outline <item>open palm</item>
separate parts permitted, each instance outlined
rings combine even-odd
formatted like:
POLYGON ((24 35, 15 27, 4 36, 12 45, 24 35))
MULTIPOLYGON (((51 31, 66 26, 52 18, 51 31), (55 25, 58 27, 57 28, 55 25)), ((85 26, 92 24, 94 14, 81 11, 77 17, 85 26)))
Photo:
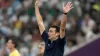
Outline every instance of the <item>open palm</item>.
POLYGON ((66 13, 70 11, 73 7, 71 6, 74 5, 70 2, 68 2, 65 6, 63 3, 63 12, 66 13))

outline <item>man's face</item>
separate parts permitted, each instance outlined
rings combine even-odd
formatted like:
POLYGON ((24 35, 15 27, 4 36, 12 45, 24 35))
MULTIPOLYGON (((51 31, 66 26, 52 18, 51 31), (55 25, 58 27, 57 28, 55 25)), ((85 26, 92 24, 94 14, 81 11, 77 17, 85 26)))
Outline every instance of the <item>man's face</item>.
POLYGON ((49 39, 52 40, 57 38, 59 34, 59 33, 56 32, 56 28, 52 28, 52 26, 49 30, 48 35, 49 35, 49 39))
POLYGON ((43 43, 40 43, 38 48, 39 52, 39 54, 43 54, 45 49, 45 43, 41 42, 43 43))
POLYGON ((14 47, 14 43, 13 45, 12 40, 8 40, 7 45, 8 48, 11 49, 14 47))

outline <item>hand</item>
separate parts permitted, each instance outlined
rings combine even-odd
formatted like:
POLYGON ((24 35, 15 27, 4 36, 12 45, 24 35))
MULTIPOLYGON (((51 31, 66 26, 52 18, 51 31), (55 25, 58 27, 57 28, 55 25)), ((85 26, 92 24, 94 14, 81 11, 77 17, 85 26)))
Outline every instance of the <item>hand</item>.
POLYGON ((36 0, 35 2, 35 6, 38 6, 39 0, 36 0))
POLYGON ((71 6, 74 5, 70 2, 68 2, 65 6, 63 3, 63 11, 64 13, 68 13, 73 7, 71 6))

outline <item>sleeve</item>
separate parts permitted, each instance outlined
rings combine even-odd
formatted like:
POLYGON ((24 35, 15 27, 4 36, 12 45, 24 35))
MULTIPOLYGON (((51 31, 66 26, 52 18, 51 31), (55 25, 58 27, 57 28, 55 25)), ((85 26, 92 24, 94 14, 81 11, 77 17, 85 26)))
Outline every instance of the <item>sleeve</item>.
POLYGON ((61 39, 59 36, 58 41, 59 45, 63 46, 64 45, 66 44, 66 39, 64 35, 64 38, 61 39))
POLYGON ((14 53, 14 56, 20 56, 20 54, 21 53, 18 52, 14 53))
POLYGON ((45 30, 42 34, 42 37, 45 43, 48 42, 48 34, 45 30))
POLYGON ((19 52, 18 54, 13 55, 15 56, 20 56, 19 52))

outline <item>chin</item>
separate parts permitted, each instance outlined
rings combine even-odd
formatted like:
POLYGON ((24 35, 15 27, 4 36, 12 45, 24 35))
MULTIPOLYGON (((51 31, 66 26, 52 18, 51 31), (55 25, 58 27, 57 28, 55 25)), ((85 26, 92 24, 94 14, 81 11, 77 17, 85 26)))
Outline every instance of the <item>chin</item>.
POLYGON ((52 39, 50 36, 49 39, 52 39))

